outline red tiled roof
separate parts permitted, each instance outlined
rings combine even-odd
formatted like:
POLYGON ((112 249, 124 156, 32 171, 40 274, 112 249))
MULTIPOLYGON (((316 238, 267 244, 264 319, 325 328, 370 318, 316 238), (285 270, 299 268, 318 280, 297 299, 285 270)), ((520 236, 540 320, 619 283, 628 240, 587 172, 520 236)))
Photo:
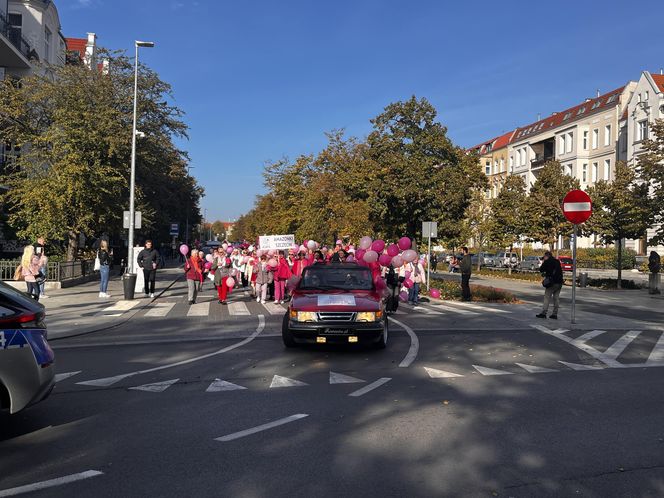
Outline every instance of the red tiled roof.
POLYGON ((591 115, 600 112, 613 105, 618 105, 619 98, 625 87, 624 86, 593 99, 589 99, 582 103, 561 112, 555 113, 544 119, 517 129, 512 141, 520 140, 530 136, 538 134, 565 124, 573 122, 583 116, 591 115))
POLYGON ((653 74, 651 73, 653 80, 657 86, 659 92, 664 92, 664 75, 658 74, 653 74))
POLYGON ((495 139, 495 141, 493 144, 493 151, 501 149, 505 147, 510 143, 512 138, 514 135, 516 130, 513 130, 507 133, 506 133, 495 139))
POLYGON ((87 40, 82 38, 65 38, 67 50, 70 51, 79 51, 83 56, 86 50, 87 40))

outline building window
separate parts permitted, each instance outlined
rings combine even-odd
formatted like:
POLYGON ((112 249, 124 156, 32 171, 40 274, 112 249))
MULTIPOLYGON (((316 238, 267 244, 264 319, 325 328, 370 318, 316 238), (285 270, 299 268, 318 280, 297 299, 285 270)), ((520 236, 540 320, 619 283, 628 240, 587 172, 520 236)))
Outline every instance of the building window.
POLYGON ((510 172, 512 172, 514 168, 514 157, 512 154, 509 158, 509 166, 510 172))
POLYGON ((598 129, 594 129, 592 135, 592 149, 597 149, 598 145, 599 137, 599 131, 598 129))
POLYGON ((610 159, 606 159, 604 162, 604 179, 607 181, 611 180, 610 179, 610 171, 611 163, 610 159))
POLYGON ((9 28, 9 38, 12 43, 16 46, 21 46, 22 24, 22 14, 12 13, 8 14, 9 28))
POLYGON ((52 34, 48 27, 45 27, 44 36, 44 59, 47 61, 51 60, 50 59, 50 55, 51 51, 50 50, 52 38, 52 34))
POLYGON ((583 150, 588 150, 588 133, 590 133, 586 130, 584 131, 583 132, 583 150))
POLYGON ((524 166, 526 165, 527 156, 526 149, 522 149, 521 152, 521 165, 524 166))
POLYGON ((598 163, 596 162, 594 162, 592 168, 592 180, 593 182, 597 182, 598 178, 598 163))
POLYGON ((559 154, 564 154, 566 149, 566 141, 565 136, 564 134, 559 137, 559 154))
POLYGON ((502 157, 500 160, 499 172, 502 173, 504 170, 504 160, 502 157))
POLYGON ((604 142, 604 146, 610 146, 611 142, 611 125, 606 125, 605 127, 604 142))
POLYGON ((567 134, 566 147, 566 152, 568 153, 572 152, 573 146, 573 133, 569 133, 567 134))
POLYGON ((491 175, 491 166, 490 161, 486 161, 485 166, 485 173, 487 176, 491 175))
POLYGON ((582 167, 582 181, 583 183, 587 183, 588 164, 586 163, 584 163, 582 167))
POLYGON ((637 141, 641 141, 647 139, 648 137, 648 122, 647 120, 643 120, 638 122, 637 123, 637 131, 636 135, 637 137, 637 141))
POLYGON ((568 164, 566 167, 566 171, 567 175, 572 176, 573 174, 573 164, 568 164))
POLYGON ((645 91, 644 98, 645 101, 648 101, 649 99, 649 91, 645 91))

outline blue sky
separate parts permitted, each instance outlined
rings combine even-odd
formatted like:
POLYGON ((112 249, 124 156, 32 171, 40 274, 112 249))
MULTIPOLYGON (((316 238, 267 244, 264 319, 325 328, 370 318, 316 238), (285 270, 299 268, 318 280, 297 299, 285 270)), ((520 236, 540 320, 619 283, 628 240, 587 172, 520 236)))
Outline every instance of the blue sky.
POLYGON ((344 127, 348 134, 363 137, 371 130, 369 121, 391 102, 415 95, 432 101, 455 144, 470 146, 556 111, 573 105, 596 93, 609 91, 638 78, 642 70, 658 71, 664 64, 664 40, 650 13, 661 12, 661 0, 645 0, 631 5, 612 0, 559 0, 555 2, 496 1, 298 0, 227 1, 223 0, 57 0, 64 36, 84 37, 86 32, 97 32, 99 44, 109 48, 132 48, 135 38, 157 42, 156 48, 142 51, 141 58, 173 86, 176 102, 185 111, 191 139, 182 145, 191 153, 193 173, 208 192, 201 205, 208 210, 208 219, 232 219, 251 208, 256 195, 263 192, 261 172, 266 161, 319 151, 325 144, 324 132, 344 127))

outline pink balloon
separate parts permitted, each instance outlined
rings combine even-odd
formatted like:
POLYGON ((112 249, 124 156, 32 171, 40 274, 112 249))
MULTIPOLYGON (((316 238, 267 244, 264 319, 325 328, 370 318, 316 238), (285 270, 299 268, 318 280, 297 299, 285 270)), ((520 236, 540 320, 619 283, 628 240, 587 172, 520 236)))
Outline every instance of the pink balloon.
POLYGON ((268 260, 268 265, 271 267, 276 268, 278 265, 278 263, 276 259, 272 258, 268 260))
POLYGON ((430 291, 430 295, 432 298, 439 299, 441 296, 440 290, 435 288, 432 288, 430 291))
POLYGON ((371 237, 365 236, 360 239, 359 247, 362 249, 367 250, 371 247, 373 241, 372 241, 371 237))
POLYGON ((223 243, 222 246, 223 249, 225 250, 229 247, 227 243, 223 243))
POLYGON ((230 288, 234 287, 234 286, 236 283, 234 279, 235 278, 229 277, 226 280, 226 285, 230 288))
POLYGON ((405 279, 409 279, 411 275, 411 272, 410 271, 406 271, 404 275, 405 279))
POLYGON ((413 284, 413 281, 410 279, 406 279, 403 284, 406 288, 411 288, 413 284))
POLYGON ((399 239, 398 244, 399 249, 403 251, 410 249, 412 244, 410 239, 407 237, 403 237, 399 239))
POLYGON ((387 285, 384 279, 380 277, 376 277, 374 280, 374 284, 377 291, 381 291, 386 288, 387 288, 387 285))
POLYGON ((395 244, 390 244, 387 249, 387 254, 391 257, 393 257, 399 254, 400 251, 398 246, 395 244))
POLYGON ((372 250, 370 250, 365 253, 363 257, 363 260, 368 263, 372 263, 377 261, 379 257, 377 252, 372 250))
POLYGON ((355 257, 351 254, 346 258, 346 262, 355 262, 355 257))
POLYGON ((213 261, 213 257, 212 254, 207 254, 205 257, 205 258, 207 262, 211 262, 213 261))
POLYGON ((355 259, 359 261, 363 261, 363 258, 366 252, 364 249, 357 249, 355 253, 355 259))
POLYGON ((370 248, 380 254, 381 253, 382 253, 385 248, 386 243, 382 240, 378 239, 373 242, 370 248))
POLYGON ((336 245, 342 245, 342 241, 343 240, 339 239, 336 241, 336 245))
POLYGON ((267 255, 270 256, 270 257, 275 255, 275 250, 271 249, 267 251, 267 255))
POLYGON ((189 252, 189 248, 186 244, 182 244, 179 249, 180 253, 184 256, 186 256, 189 252))
POLYGON ((229 247, 226 249, 226 253, 230 255, 231 253, 232 255, 233 249, 232 247, 231 247, 229 247))
POLYGON ((307 244, 308 249, 313 250, 314 250, 317 248, 317 244, 315 241, 311 240, 309 240, 307 244))
POLYGON ((412 262, 416 260, 417 260, 418 255, 417 254, 414 250, 410 249, 408 249, 403 252, 402 256, 405 262, 412 262))
POLYGON ((207 261, 204 265, 204 269, 209 270, 211 269, 212 263, 209 261, 207 261))
POLYGON ((304 252, 306 253, 307 251, 307 247, 306 249, 305 245, 300 245, 299 248, 299 252, 304 252))
POLYGON ((408 300, 408 294, 406 291, 402 291, 399 295, 400 300, 403 302, 407 302, 408 300))
POLYGON ((242 264, 246 264, 248 263, 250 258, 248 256, 244 256, 242 259, 242 264))
POLYGON ((299 249, 301 247, 296 244, 293 244, 291 247, 291 249, 295 252, 297 252, 299 249))
POLYGON ((380 265, 385 266, 389 266, 392 260, 392 257, 387 254, 382 254, 381 256, 380 254, 379 261, 380 265))
POLYGON ((394 267, 395 268, 400 268, 404 263, 403 257, 400 255, 398 255, 392 258, 392 264, 394 267))

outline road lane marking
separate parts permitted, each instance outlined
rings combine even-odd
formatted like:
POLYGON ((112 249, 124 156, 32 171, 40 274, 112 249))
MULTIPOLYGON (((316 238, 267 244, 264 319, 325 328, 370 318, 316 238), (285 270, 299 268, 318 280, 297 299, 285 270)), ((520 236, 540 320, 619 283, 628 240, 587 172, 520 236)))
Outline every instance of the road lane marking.
POLYGON ((308 384, 297 380, 277 375, 274 376, 270 385, 269 388, 297 387, 300 386, 307 386, 308 384))
POLYGON ((481 374, 485 376, 502 375, 509 375, 514 373, 512 372, 506 371, 475 365, 473 365, 473 369, 474 368, 481 374))
POLYGON ((330 371, 329 378, 329 384, 337 384, 358 383, 362 383, 367 382, 361 379, 346 375, 330 371))
POLYGON ((280 305, 273 302, 267 302, 263 304, 263 307, 272 315, 282 315, 284 314, 286 310, 280 305))
POLYGON ((653 364, 657 364, 661 365, 664 361, 664 330, 658 340, 658 341, 653 348, 646 362, 647 365, 653 364))
POLYGON ((475 311, 479 313, 485 312, 489 312, 503 314, 508 314, 512 312, 502 309, 494 308, 487 306, 483 306, 466 302, 454 301, 454 304, 449 304, 449 306, 456 306, 470 309, 475 311))
POLYGON ((137 375, 158 371, 195 362, 228 352, 237 348, 245 345, 254 340, 265 328, 265 319, 264 315, 258 315, 259 323, 257 329, 248 337, 241 341, 214 352, 180 361, 170 364, 160 366, 110 377, 81 382, 76 384, 102 387, 107 387, 125 378, 137 375))
POLYGON ((623 368, 626 366, 612 358, 607 356, 583 342, 558 332, 549 329, 541 325, 533 325, 531 326, 542 332, 557 338, 566 342, 577 348, 610 367, 615 368, 623 368))
POLYGON ((516 363, 516 365, 522 368, 528 372, 531 373, 545 373, 556 372, 559 370, 530 365, 520 363, 516 363))
POLYGON ((576 338, 575 337, 575 341, 582 342, 584 343, 596 337, 605 333, 607 332, 603 330, 592 330, 576 338))
POLYGON ((245 303, 243 302, 231 302, 228 306, 229 314, 233 316, 246 316, 251 315, 245 303))
POLYGON ((433 307, 439 308, 444 310, 463 315, 472 316, 476 316, 480 314, 480 313, 466 309, 462 309, 446 303, 442 304, 430 305, 433 307))
POLYGON ((413 307, 413 310, 415 310, 423 313, 427 315, 443 315, 444 313, 439 311, 435 311, 428 308, 421 306, 417 305, 413 307))
POLYGON ((363 395, 383 385, 391 380, 391 378, 380 378, 372 383, 360 389, 349 394, 349 396, 354 397, 358 397, 363 395))
POLYGON ((280 426, 288 423, 302 419, 309 416, 308 414, 296 414, 252 428, 215 438, 216 441, 225 442, 231 441, 280 426))
POLYGON ((176 303, 160 302, 162 303, 155 303, 151 309, 146 312, 144 316, 149 317, 164 317, 172 310, 176 303))
POLYGON ((463 377, 463 375, 445 371, 440 370, 427 367, 423 367, 431 379, 432 378, 448 378, 463 377))
POLYGON ((81 371, 76 371, 72 372, 62 373, 56 374, 54 379, 56 383, 81 373, 81 371))
POLYGON ((189 317, 197 317, 208 316, 210 311, 210 301, 206 302, 198 303, 190 305, 187 315, 189 317))
POLYGON ((399 367, 405 368, 410 366, 416 358, 418 354, 419 350, 419 340, 417 336, 413 330, 409 327, 401 322, 391 317, 388 319, 401 327, 406 331, 410 338, 411 342, 410 347, 406 355, 403 359, 399 365, 399 367))
POLYGON ((219 379, 215 379, 208 387, 205 392, 217 392, 237 390, 245 390, 248 388, 219 379))
POLYGON ((0 491, 0 498, 15 496, 17 495, 50 488, 98 476, 104 473, 96 470, 88 470, 88 471, 39 482, 22 486, 1 490, 0 491))
POLYGON ((140 386, 130 387, 129 390, 136 390, 150 392, 163 392, 171 386, 179 381, 179 378, 173 379, 165 381, 153 383, 145 384, 140 386))
POLYGON ((599 370, 603 370, 604 368, 605 367, 594 365, 589 365, 572 363, 559 360, 560 363, 576 371, 599 370))
POLYGON ((125 312, 130 310, 140 304, 140 300, 120 300, 111 306, 106 308, 99 312, 96 316, 121 316, 125 312))
POLYGON ((627 348, 629 344, 641 334, 641 331, 634 331, 632 330, 625 334, 606 350, 603 353, 606 357, 616 359, 627 348))

